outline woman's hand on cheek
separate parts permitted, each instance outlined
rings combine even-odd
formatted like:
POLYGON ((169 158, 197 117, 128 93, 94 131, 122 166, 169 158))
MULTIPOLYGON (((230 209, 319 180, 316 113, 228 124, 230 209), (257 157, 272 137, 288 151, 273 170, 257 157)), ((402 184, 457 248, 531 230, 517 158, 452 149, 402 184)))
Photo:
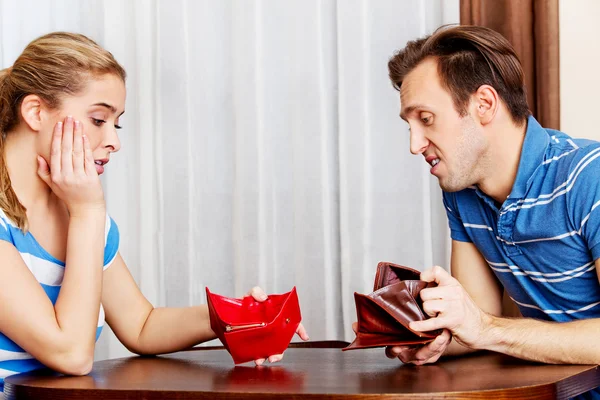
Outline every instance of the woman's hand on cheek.
POLYGON ((83 133, 83 124, 79 121, 74 121, 72 117, 67 117, 64 122, 57 123, 53 132, 49 164, 44 158, 38 155, 38 175, 66 205, 72 217, 91 211, 100 211, 105 212, 105 205, 102 187, 96 170, 93 156, 88 139, 83 133))

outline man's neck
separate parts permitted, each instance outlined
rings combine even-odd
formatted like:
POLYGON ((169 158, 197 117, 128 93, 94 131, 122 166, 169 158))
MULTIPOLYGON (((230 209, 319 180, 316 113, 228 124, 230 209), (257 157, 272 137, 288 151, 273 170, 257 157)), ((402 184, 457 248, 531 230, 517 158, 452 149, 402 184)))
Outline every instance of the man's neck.
POLYGON ((526 123, 521 126, 516 126, 508 116, 503 120, 497 121, 495 126, 489 127, 490 131, 490 149, 487 158, 489 163, 486 175, 482 181, 477 184, 481 190, 500 204, 504 202, 511 192, 516 178, 526 131, 527 127, 526 123))

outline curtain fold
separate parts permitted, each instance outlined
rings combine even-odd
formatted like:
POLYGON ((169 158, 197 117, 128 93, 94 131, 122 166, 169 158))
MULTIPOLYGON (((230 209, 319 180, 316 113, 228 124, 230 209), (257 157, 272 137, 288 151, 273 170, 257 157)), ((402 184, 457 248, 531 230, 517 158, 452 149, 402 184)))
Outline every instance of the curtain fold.
POLYGON ((559 33, 558 0, 460 0, 460 23, 466 25, 476 25, 485 26, 495 30, 505 36, 514 47, 523 65, 529 105, 533 114, 544 127, 556 129, 560 129, 560 96, 559 73, 559 33))
MULTIPOLYGON (((3 67, 10 65, 28 42, 43 33, 60 29, 85 33, 110 50, 128 71, 126 112, 121 119, 122 150, 113 156, 102 178, 109 212, 118 224, 121 235, 120 251, 142 291, 155 306, 185 306, 205 303, 204 287, 227 296, 243 296, 252 286, 260 285, 269 293, 281 293, 297 286, 304 323, 312 339, 352 339, 351 323, 356 320, 353 293, 371 291, 377 261, 393 261, 420 269, 436 264, 448 266, 448 228, 437 181, 429 175, 422 158, 410 155, 407 125, 399 119, 399 97, 387 77, 387 60, 408 41, 431 32, 444 23, 458 23, 458 1, 426 0, 345 0, 241 1, 227 0, 125 1, 117 0, 32 0, 19 2, 0 0, 0 57, 3 67)), ((124 356, 129 354, 107 328, 96 347, 96 359, 124 356)))

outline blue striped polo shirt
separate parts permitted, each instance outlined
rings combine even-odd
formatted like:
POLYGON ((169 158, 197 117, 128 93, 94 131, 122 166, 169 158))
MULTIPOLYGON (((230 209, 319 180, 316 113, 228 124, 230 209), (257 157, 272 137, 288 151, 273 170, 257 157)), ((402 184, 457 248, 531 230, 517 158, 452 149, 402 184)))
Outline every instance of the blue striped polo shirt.
MULTIPOLYGON (((38 281, 53 304, 55 304, 60 290, 64 272, 65 263, 55 258, 42 248, 36 240, 29 232, 25 235, 0 209, 0 239, 13 244, 21 256, 26 265, 38 281)), ((0 332, 0 399, 4 388, 4 377, 18 373, 25 372, 45 367, 6 336, 0 332)), ((119 245, 119 232, 117 226, 107 214, 105 229, 104 269, 108 268, 117 254, 119 245)), ((96 339, 98 339, 104 324, 104 311, 101 305, 97 326, 96 339)))
POLYGON ((474 243, 508 293, 518 306, 523 316, 542 320, 561 322, 600 317, 600 286, 594 263, 600 256, 600 155, 600 143, 590 140, 574 139, 562 132, 543 128, 533 117, 529 117, 516 179, 510 194, 501 206, 475 186, 455 193, 444 193, 443 198, 449 221, 452 240, 474 243))

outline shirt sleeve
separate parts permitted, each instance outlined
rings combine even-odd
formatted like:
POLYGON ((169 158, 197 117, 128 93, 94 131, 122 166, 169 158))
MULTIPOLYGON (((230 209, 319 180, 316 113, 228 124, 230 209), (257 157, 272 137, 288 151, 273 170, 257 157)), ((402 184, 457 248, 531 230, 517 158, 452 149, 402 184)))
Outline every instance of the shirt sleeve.
POLYGON ((443 202, 446 212, 448 219, 449 226, 451 233, 451 238, 458 241, 465 242, 472 242, 468 235, 464 226, 458 210, 456 199, 456 195, 453 193, 449 193, 443 192, 443 202))
POLYGON ((117 225, 111 217, 107 215, 106 219, 105 236, 104 266, 103 269, 105 270, 111 265, 115 258, 117 254, 119 249, 119 245, 120 237, 118 227, 117 225))
POLYGON ((584 150, 582 157, 578 157, 572 164, 571 172, 567 181, 566 190, 567 213, 575 231, 586 241, 588 249, 592 256, 594 261, 600 258, 600 151, 600 144, 584 150))
POLYGON ((9 223, 5 220, 3 216, 0 215, 0 240, 3 240, 8 242, 13 243, 9 228, 9 223))

